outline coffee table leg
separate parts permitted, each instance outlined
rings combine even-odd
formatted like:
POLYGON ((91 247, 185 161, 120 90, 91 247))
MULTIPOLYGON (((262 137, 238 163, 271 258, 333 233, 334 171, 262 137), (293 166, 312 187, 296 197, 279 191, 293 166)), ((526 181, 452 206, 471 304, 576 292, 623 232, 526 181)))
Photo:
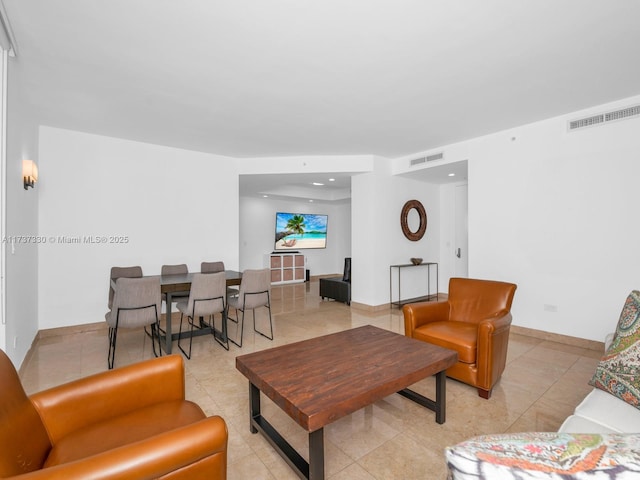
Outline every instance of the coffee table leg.
POLYGON ((260 390, 249 381, 250 433, 261 433, 271 445, 295 471, 301 478, 315 480, 324 480, 324 445, 323 428, 309 433, 309 462, 306 462, 304 458, 283 438, 267 420, 263 418, 260 412, 260 390))
POLYGON ((249 381, 249 385, 250 393, 249 391, 250 413, 250 432, 254 434, 258 432, 253 423, 253 419, 260 417, 260 392, 258 388, 249 381))
POLYGON ((323 428, 309 433, 309 480, 324 480, 324 441, 323 428))
POLYGON ((442 371, 436 374, 436 397, 435 401, 424 396, 407 388, 397 392, 399 394, 435 412, 436 416, 436 422, 439 424, 444 424, 446 417, 446 371, 442 371))

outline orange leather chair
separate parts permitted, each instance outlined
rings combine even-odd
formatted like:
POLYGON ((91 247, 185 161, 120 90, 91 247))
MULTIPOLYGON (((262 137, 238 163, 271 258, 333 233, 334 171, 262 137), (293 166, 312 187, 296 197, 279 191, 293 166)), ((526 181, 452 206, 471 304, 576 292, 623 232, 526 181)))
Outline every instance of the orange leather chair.
POLYGON ((512 319, 510 309, 517 285, 509 283, 495 281, 460 278, 450 278, 448 300, 436 302, 423 302, 404 305, 403 310, 406 336, 454 350, 458 353, 458 362, 447 370, 447 376, 477 387, 479 395, 487 400, 505 368, 510 327, 512 319))
POLYGON ((227 429, 224 420, 217 416, 209 417, 194 403, 185 400, 183 357, 176 355, 166 356, 98 374, 43 391, 28 397, 9 358, 0 349, 0 478, 39 479, 225 479, 227 467, 227 429))

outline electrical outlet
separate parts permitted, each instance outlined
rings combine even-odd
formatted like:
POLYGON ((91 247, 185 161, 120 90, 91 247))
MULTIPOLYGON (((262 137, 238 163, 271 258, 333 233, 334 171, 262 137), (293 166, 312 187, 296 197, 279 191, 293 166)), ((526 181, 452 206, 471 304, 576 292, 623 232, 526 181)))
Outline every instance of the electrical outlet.
POLYGON ((558 307, 555 305, 545 304, 544 307, 544 311, 551 312, 556 312, 558 311, 558 307))

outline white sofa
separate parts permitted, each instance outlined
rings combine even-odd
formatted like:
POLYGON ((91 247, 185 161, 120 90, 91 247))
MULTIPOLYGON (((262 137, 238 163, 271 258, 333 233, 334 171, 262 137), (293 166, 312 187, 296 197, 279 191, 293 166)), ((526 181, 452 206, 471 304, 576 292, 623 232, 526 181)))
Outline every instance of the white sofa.
MULTIPOLYGON (((576 408, 573 414, 566 419, 558 430, 563 433, 640 433, 640 410, 618 398, 602 390, 594 388, 576 408)), ((605 340, 605 350, 609 347, 614 334, 609 334, 605 340)))
MULTIPOLYGON (((479 436, 445 449, 448 471, 447 480, 557 480, 564 479, 583 480, 640 479, 640 410, 602 390, 594 388, 563 423, 558 432, 528 432, 479 436)), ((605 340, 605 347, 609 348, 613 335, 609 335, 605 340)))
POLYGON ((566 419, 558 430, 562 433, 640 433, 640 410, 606 392, 594 388, 576 408, 573 414, 566 419))

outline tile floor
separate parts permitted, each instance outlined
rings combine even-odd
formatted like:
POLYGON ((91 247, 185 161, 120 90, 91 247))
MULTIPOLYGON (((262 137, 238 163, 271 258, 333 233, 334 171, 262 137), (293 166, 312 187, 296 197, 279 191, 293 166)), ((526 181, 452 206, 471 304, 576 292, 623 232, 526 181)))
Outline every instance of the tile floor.
MULTIPOLYGON (((600 356, 598 352, 516 334, 511 334, 507 367, 490 400, 479 399, 475 389, 451 379, 447 379, 447 419, 444 425, 435 424, 434 413, 398 395, 393 395, 325 427, 325 471, 329 480, 445 479, 446 471, 443 448, 474 435, 490 433, 526 431, 554 431, 591 389, 587 384, 600 356)), ((397 308, 371 314, 333 301, 322 301, 318 295, 318 281, 308 283, 273 287, 272 303, 275 337, 273 342, 253 333, 251 321, 247 322, 242 350, 232 344, 230 351, 225 351, 209 336, 195 337, 192 358, 186 362, 187 397, 201 405, 208 415, 219 414, 226 420, 229 429, 228 476, 230 480, 260 479, 281 480, 298 478, 261 435, 251 435, 248 426, 248 382, 235 368, 236 355, 368 324, 403 334, 402 314, 397 308)), ((107 341, 106 328, 100 330, 40 337, 21 370, 24 385, 29 393, 106 369, 107 341)), ((150 340, 141 332, 124 330, 120 332, 115 366, 131 363, 151 356, 150 340)), ((306 458, 307 434, 263 396, 263 414, 306 458)), ((434 391, 433 379, 427 379, 413 386, 415 390, 431 396, 434 391)), ((263 325, 267 315, 258 315, 258 326, 263 325)))

